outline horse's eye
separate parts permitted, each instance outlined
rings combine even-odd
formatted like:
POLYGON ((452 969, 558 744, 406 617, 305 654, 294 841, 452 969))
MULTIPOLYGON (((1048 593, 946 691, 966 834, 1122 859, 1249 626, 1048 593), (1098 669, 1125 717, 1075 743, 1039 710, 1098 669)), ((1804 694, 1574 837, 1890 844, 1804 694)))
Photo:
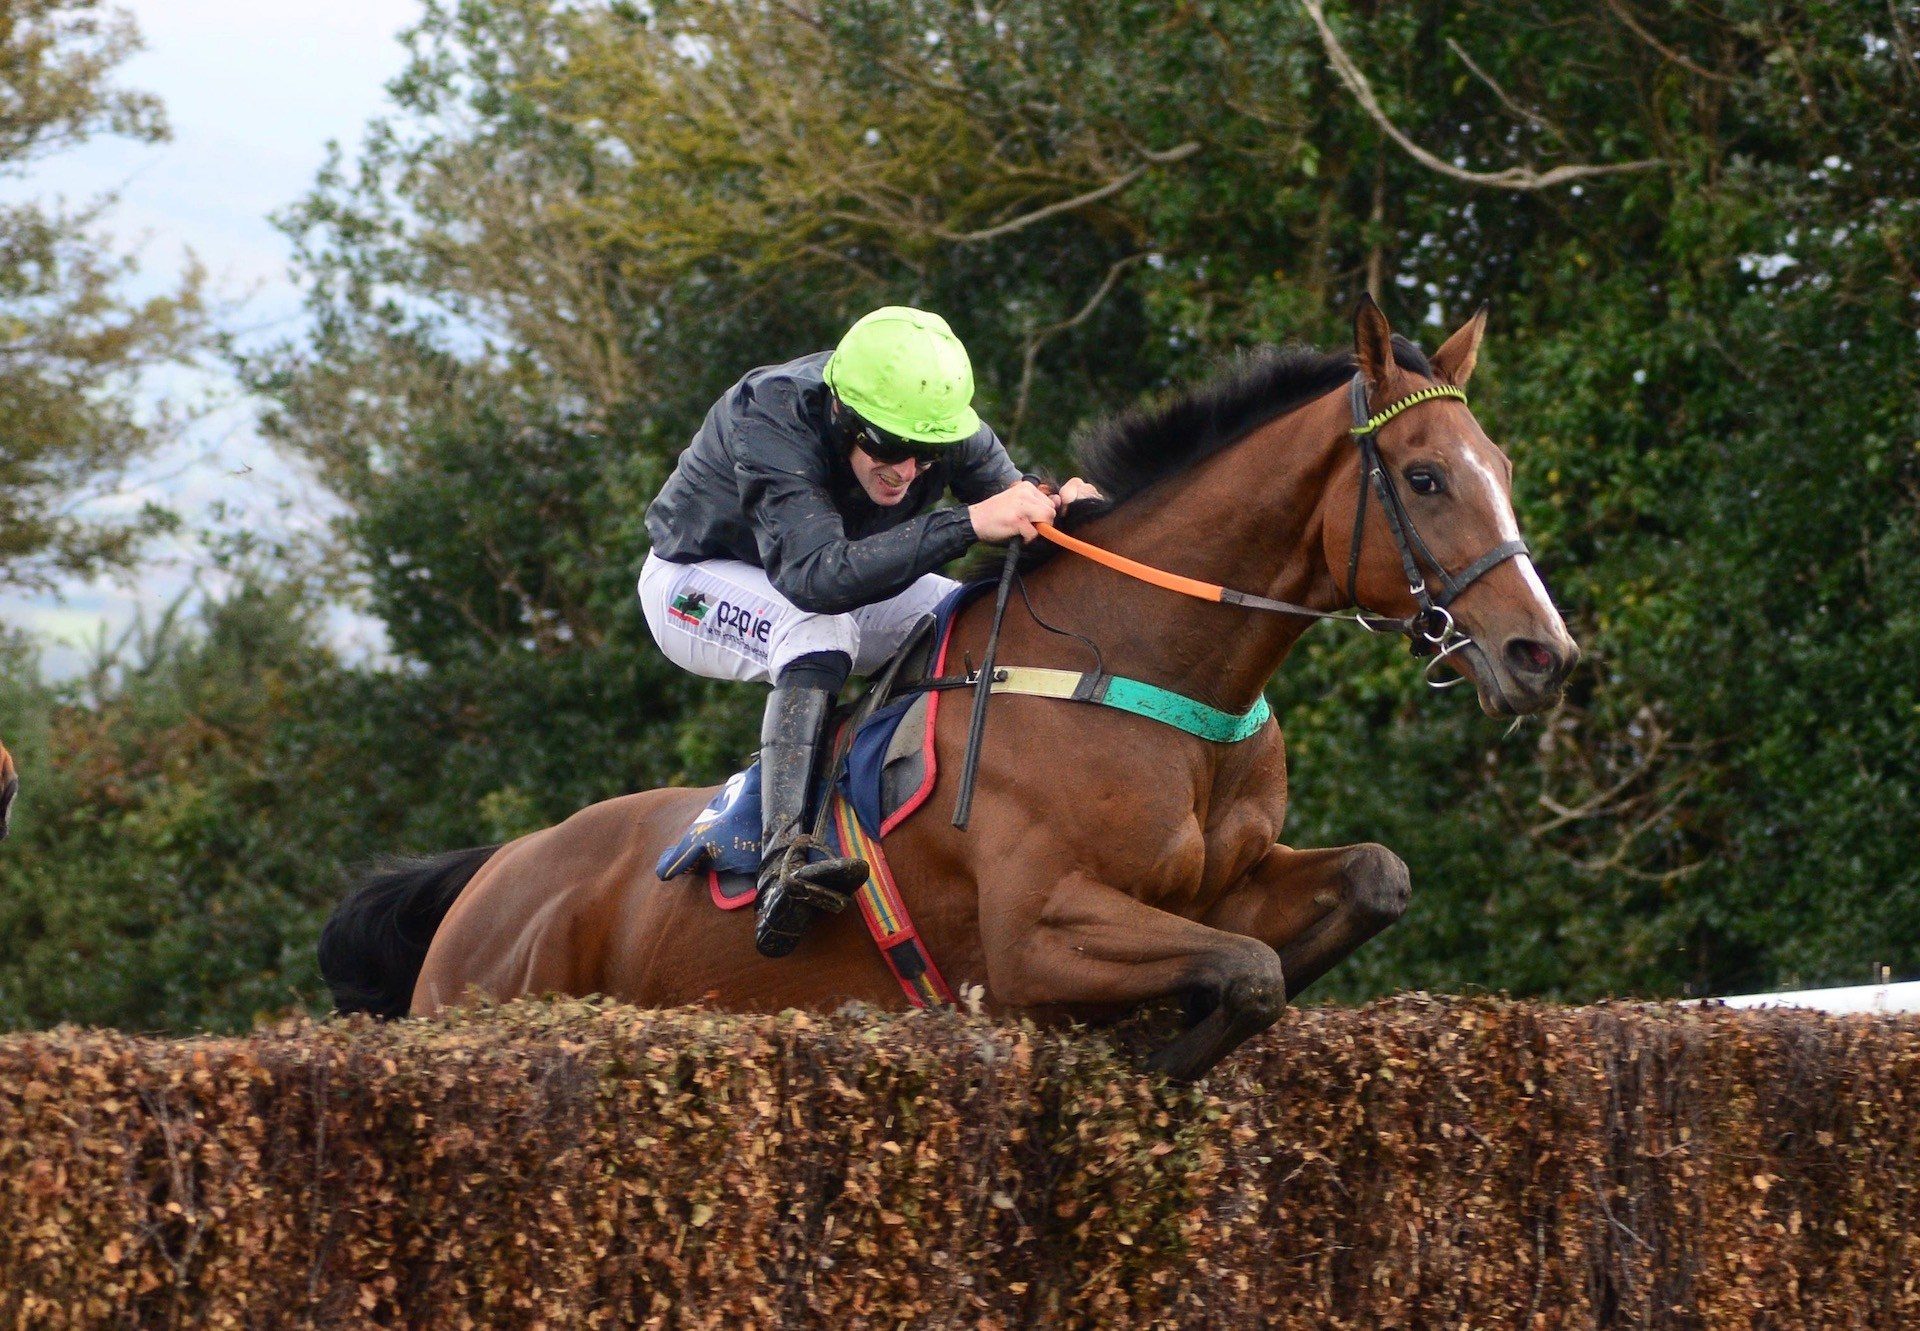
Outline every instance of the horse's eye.
POLYGON ((1407 481, 1416 494, 1433 495, 1441 492, 1444 487, 1441 475, 1435 470, 1425 467, 1415 467, 1409 469, 1406 474, 1407 481))

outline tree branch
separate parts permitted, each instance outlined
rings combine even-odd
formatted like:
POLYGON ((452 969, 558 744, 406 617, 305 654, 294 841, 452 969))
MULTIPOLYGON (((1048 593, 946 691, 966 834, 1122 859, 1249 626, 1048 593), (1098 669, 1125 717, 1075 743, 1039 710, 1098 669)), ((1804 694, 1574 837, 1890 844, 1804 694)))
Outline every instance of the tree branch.
POLYGON ((1537 797, 1538 804, 1556 816, 1545 822, 1534 825, 1527 830, 1528 837, 1536 839, 1570 823, 1612 814, 1618 811, 1615 802, 1628 788, 1650 769, 1664 747, 1668 736, 1666 730, 1655 728, 1646 749, 1638 755, 1631 769, 1611 787, 1593 795, 1579 805, 1569 808, 1542 791, 1537 797))
POLYGON ((1015 406, 1009 431, 1009 443, 1017 445, 1028 402, 1037 354, 1048 340, 1079 325, 1091 316, 1110 293, 1124 270, 1145 256, 1137 254, 1122 258, 1110 266, 1102 282, 1089 299, 1077 313, 1036 332, 1027 342, 1015 406))
POLYGON ((1474 75, 1492 91, 1496 97, 1510 112, 1552 135, 1564 145, 1569 143, 1566 135, 1555 125, 1536 112, 1518 103, 1488 74, 1477 64, 1463 47, 1452 37, 1447 37, 1446 44, 1474 75))
POLYGON ((1178 162, 1198 152, 1201 146, 1197 141, 1189 141, 1167 150, 1141 152, 1146 161, 1131 171, 1089 192, 1045 206, 1001 224, 973 232, 958 233, 938 227, 933 232, 941 239, 957 243, 978 243, 998 238, 1061 214, 1081 208, 1116 194, 1142 177, 1154 166, 1178 162))
POLYGON ((1513 167, 1497 172, 1471 171, 1452 165, 1418 145, 1393 123, 1380 105, 1369 82, 1339 42, 1327 20, 1320 0, 1299 0, 1318 31, 1334 72, 1377 125, 1414 160, 1439 174, 1471 184, 1520 191, 1538 191, 1583 178, 1650 169, 1668 164, 1660 158, 1613 164, 1576 164, 1556 166, 1542 173, 1526 167, 1513 167))
POLYGON ((1641 25, 1621 0, 1607 0, 1608 7, 1630 31, 1666 59, 1698 75, 1718 82, 1729 83, 1734 81, 1730 76, 1707 69, 1686 56, 1666 46, 1641 25))

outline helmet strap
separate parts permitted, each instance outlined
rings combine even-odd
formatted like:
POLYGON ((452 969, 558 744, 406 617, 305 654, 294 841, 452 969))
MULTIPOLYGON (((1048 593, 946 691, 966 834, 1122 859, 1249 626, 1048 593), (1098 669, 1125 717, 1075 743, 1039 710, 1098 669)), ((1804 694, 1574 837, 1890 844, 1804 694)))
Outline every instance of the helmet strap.
POLYGON ((858 432, 853 413, 844 404, 833 389, 829 386, 829 424, 835 444, 848 456, 858 444, 858 432))

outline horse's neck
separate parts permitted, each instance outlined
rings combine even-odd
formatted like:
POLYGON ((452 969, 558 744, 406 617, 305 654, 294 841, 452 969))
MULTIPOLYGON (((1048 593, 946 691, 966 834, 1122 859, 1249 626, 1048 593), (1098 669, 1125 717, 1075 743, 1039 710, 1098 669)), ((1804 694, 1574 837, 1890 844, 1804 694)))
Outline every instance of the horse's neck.
MULTIPOLYGON (((1090 525, 1081 533, 1095 543, 1138 561, 1200 580, 1320 609, 1336 609, 1344 599, 1323 555, 1325 492, 1341 461, 1349 461, 1343 395, 1332 395, 1279 419, 1090 525)), ((1039 612, 1054 621, 1053 610, 1071 608, 1071 624, 1100 645, 1108 671, 1153 681, 1233 712, 1248 709, 1312 620, 1207 602, 1152 587, 1069 554, 1052 560, 1039 612)))

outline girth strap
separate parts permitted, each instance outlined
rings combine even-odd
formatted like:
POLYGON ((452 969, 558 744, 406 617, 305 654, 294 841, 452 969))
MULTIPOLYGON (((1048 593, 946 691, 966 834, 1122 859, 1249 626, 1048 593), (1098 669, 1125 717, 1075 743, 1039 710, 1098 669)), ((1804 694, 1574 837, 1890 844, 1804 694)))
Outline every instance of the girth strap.
POLYGON ((867 833, 846 797, 836 793, 830 803, 834 830, 844 853, 867 861, 870 874, 855 899, 881 956, 911 1005, 918 1008, 954 1005, 955 997, 919 935, 878 838, 867 833))
POLYGON ((999 667, 993 671, 992 692, 1062 699, 1104 706, 1151 719, 1214 743, 1237 743, 1256 735, 1271 717, 1271 709, 1263 696, 1245 713, 1230 713, 1172 691, 1130 678, 1099 673, 1032 667, 999 667))

